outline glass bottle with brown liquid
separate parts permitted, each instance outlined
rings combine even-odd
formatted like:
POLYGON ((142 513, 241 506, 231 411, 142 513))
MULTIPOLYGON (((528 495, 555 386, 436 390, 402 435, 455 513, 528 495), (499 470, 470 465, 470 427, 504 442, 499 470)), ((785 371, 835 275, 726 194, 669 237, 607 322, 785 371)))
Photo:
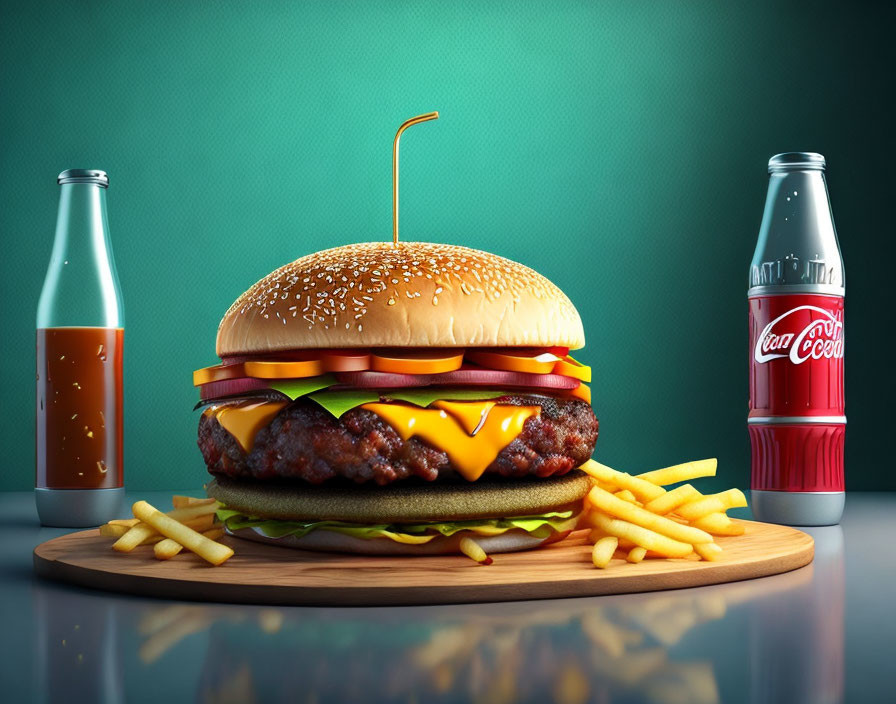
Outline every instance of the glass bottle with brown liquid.
POLYGON ((111 248, 106 208, 107 175, 103 171, 74 169, 61 173, 58 178, 61 191, 54 245, 37 312, 36 503, 42 525, 73 527, 98 525, 118 515, 123 497, 123 445, 122 360, 124 321, 119 284, 111 248))

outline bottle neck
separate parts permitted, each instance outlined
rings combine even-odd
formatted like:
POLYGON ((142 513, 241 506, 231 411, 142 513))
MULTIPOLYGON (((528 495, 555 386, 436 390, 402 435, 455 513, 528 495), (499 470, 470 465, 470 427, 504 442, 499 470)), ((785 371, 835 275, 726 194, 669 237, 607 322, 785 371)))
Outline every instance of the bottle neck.
POLYGON ((770 174, 767 197, 758 239, 750 270, 749 282, 751 293, 766 292, 813 292, 843 295, 845 288, 842 259, 840 253, 823 171, 816 169, 775 171, 770 174))
POLYGON ((112 252, 106 207, 106 189, 94 183, 65 183, 60 186, 60 200, 53 248, 38 308, 37 327, 83 326, 88 327, 123 327, 123 314, 119 285, 112 252))

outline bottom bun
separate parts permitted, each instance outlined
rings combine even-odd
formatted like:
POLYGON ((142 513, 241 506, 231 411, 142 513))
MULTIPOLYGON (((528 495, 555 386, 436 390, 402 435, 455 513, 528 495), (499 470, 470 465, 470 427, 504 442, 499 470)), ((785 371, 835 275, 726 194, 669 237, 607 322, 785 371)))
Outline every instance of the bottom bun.
POLYGON ((460 540, 465 536, 471 537, 488 553, 504 553, 531 549, 564 539, 572 531, 558 532, 546 538, 537 538, 523 530, 513 529, 499 535, 489 536, 470 535, 468 531, 462 531, 450 536, 439 536, 424 544, 411 544, 399 543, 388 538, 363 539, 328 530, 315 530, 301 537, 289 536, 274 538, 266 536, 256 528, 243 528, 235 531, 227 530, 230 535, 241 538, 295 549, 373 555, 433 555, 460 554, 460 540))

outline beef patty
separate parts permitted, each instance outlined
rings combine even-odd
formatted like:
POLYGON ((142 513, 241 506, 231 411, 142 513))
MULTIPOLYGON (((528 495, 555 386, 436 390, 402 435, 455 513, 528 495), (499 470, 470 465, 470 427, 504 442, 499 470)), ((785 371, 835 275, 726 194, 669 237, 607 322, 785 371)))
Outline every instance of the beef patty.
MULTIPOLYGON (((458 477, 446 453, 415 437, 404 441, 394 429, 373 412, 356 407, 337 419, 313 401, 300 398, 283 408, 272 421, 257 434, 252 450, 247 454, 213 416, 203 414, 199 422, 198 443, 210 473, 233 478, 276 481, 303 480, 317 485, 333 478, 344 478, 359 483, 372 482, 381 485, 412 477, 431 481, 441 477, 458 477)), ((541 413, 526 420, 522 431, 485 470, 486 474, 503 477, 560 476, 583 463, 593 452, 598 433, 598 422, 589 404, 575 399, 562 399, 537 395, 513 395, 493 400, 503 404, 541 406, 541 413)))

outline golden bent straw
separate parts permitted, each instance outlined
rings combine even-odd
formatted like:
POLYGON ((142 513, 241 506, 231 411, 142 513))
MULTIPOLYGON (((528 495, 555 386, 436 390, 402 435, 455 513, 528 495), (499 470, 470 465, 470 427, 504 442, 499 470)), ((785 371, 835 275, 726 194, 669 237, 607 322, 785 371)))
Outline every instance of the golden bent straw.
POLYGON ((394 139, 393 148, 393 167, 392 171, 393 181, 393 244, 397 244, 399 239, 398 234, 399 219, 398 212, 399 182, 399 143, 402 133, 410 126, 423 122, 431 120, 438 119, 439 113, 436 111, 413 117, 404 122, 399 128, 394 139))

